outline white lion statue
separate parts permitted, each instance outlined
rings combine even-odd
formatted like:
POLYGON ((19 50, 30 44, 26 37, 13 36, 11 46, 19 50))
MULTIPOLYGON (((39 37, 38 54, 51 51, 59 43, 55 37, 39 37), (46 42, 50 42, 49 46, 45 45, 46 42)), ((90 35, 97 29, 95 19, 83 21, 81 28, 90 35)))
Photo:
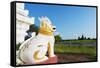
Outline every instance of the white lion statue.
POLYGON ((39 18, 40 22, 40 27, 38 35, 34 37, 29 38, 29 39, 22 43, 19 49, 17 57, 17 64, 40 64, 40 63, 45 61, 49 59, 49 57, 56 57, 56 55, 54 53, 54 46, 55 40, 53 32, 56 30, 56 27, 52 25, 52 24, 49 18, 45 16, 46 17, 41 17, 39 18), (46 55, 47 53, 48 51, 48 56, 46 55))

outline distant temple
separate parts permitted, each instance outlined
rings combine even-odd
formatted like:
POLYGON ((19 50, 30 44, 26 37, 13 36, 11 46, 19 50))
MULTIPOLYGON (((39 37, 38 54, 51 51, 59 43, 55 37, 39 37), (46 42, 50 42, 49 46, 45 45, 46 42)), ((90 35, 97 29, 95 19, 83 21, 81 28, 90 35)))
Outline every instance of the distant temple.
POLYGON ((24 9, 24 5, 26 4, 22 3, 17 3, 16 6, 16 44, 21 43, 23 42, 26 34, 26 31, 30 28, 28 27, 32 24, 34 24, 34 17, 30 17, 28 16, 29 12, 28 10, 24 9))

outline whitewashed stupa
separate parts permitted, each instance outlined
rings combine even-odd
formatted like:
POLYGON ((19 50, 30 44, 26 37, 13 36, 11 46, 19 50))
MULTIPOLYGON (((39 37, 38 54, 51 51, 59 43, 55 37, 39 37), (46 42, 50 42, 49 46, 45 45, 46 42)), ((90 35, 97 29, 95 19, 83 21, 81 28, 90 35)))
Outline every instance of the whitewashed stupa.
POLYGON ((32 24, 34 24, 34 17, 30 17, 28 16, 29 12, 29 11, 24 8, 24 5, 26 4, 22 3, 16 3, 16 44, 21 43, 23 42, 26 34, 26 31, 30 28, 28 27, 32 24))

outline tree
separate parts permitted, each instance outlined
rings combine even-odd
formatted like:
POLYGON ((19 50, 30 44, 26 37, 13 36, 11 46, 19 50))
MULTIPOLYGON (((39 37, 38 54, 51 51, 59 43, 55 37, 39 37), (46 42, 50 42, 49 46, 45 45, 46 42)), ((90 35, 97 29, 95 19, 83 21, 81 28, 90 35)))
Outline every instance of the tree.
POLYGON ((56 35, 55 37, 55 41, 61 41, 62 39, 60 35, 56 35))
POLYGON ((89 36, 87 39, 90 40, 89 36))
POLYGON ((19 50, 19 48, 21 44, 22 43, 18 43, 17 45, 16 43, 16 50, 19 50))
POLYGON ((78 37, 78 40, 80 40, 80 37, 78 37))
POLYGON ((28 38, 32 37, 32 33, 35 32, 37 36, 39 29, 39 27, 33 24, 29 26, 29 30, 26 31, 27 34, 24 39, 25 40, 30 39, 28 38))
POLYGON ((78 40, 85 40, 87 38, 83 35, 80 37, 78 37, 78 40))
POLYGON ((85 40, 88 38, 84 37, 85 40))
POLYGON ((29 30, 27 31, 32 32, 36 32, 36 36, 38 33, 39 27, 34 24, 33 24, 29 26, 29 30))
POLYGON ((81 38, 82 41, 84 39, 84 35, 82 35, 81 38))

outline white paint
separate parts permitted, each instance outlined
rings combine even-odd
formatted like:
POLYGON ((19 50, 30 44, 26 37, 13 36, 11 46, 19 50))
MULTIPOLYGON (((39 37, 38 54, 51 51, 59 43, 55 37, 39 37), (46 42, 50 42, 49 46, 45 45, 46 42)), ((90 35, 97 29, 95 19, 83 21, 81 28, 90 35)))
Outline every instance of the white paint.
POLYGON ((32 24, 34 24, 34 17, 30 17, 28 16, 29 12, 29 11, 24 9, 25 4, 23 3, 17 3, 16 6, 16 44, 21 43, 23 42, 26 34, 26 31, 30 28, 28 27, 32 24))
MULTIPOLYGON (((38 64, 36 63, 45 61, 50 57, 54 57, 55 56, 54 53, 54 44, 55 40, 53 35, 51 36, 46 35, 39 33, 38 34, 38 35, 34 37, 34 36, 30 38, 29 39, 22 43, 19 49, 19 53, 17 54, 18 58, 15 60, 18 60, 16 63, 18 64, 16 65, 22 64, 23 66, 23 63, 21 62, 22 61, 25 62, 25 65, 30 64, 38 64), (34 57, 36 51, 38 51, 38 56, 37 54, 38 58, 43 58, 38 60, 34 57), (49 54, 49 57, 47 56, 46 55, 48 51, 48 43, 50 43, 50 49, 49 47, 50 50, 48 56, 49 54), (22 60, 20 62, 19 60, 20 60, 22 60)), ((40 29, 43 28, 45 28, 46 32, 47 31, 51 31, 52 33, 53 29, 52 26, 54 25, 51 25, 51 20, 50 22, 49 18, 45 17, 42 17, 38 19, 42 19, 40 20, 41 24, 46 23, 44 25, 40 25, 40 29), (47 27, 50 29, 46 29, 47 27)))

